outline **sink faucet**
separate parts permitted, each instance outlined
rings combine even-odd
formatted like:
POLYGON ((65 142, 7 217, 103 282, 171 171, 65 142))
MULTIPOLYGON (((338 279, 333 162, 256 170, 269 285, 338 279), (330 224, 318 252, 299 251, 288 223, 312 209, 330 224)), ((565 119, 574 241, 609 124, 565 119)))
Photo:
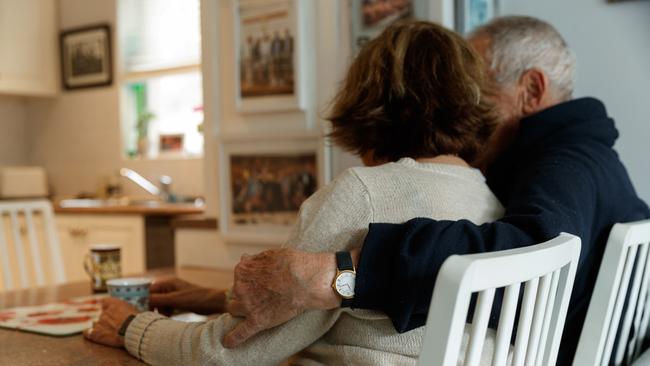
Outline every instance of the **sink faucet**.
POLYGON ((170 176, 164 175, 160 176, 159 180, 160 182, 160 189, 155 185, 138 173, 131 169, 125 168, 120 168, 120 176, 127 178, 136 184, 149 193, 153 195, 157 196, 162 200, 168 202, 172 201, 172 196, 171 189, 172 179, 170 176))

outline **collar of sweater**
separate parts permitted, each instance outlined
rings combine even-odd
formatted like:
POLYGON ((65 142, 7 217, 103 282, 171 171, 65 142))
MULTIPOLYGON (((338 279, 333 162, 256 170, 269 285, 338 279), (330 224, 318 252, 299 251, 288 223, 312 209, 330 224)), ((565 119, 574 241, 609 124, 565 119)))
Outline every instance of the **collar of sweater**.
POLYGON ((593 140, 611 147, 618 137, 618 132, 614 125, 614 121, 607 116, 607 112, 603 103, 596 98, 586 97, 564 102, 527 117, 521 120, 517 137, 512 147, 514 151, 528 150, 542 144, 548 144, 557 139, 570 139, 574 140, 585 139, 593 140))
POLYGON ((485 182, 485 178, 480 170, 467 166, 460 165, 429 162, 419 162, 411 158, 405 157, 394 163, 411 168, 413 168, 431 171, 442 174, 451 175, 465 179, 481 182, 485 182))

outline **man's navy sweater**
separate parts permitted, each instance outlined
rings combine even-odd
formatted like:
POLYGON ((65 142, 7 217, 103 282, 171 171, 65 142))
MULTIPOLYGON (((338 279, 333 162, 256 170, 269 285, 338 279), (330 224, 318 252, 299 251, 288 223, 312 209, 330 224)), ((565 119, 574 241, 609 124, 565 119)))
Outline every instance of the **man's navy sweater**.
MULTIPOLYGON (((557 105, 522 120, 516 140, 491 168, 487 177, 487 183, 506 208, 504 217, 496 222, 479 225, 463 220, 455 222, 416 218, 403 224, 371 224, 361 253, 353 307, 384 311, 392 320, 397 330, 403 332, 424 325, 437 274, 442 264, 450 255, 488 252, 516 248, 546 241, 565 231, 577 235, 582 239, 582 249, 557 365, 569 365, 574 355, 610 229, 616 223, 650 218, 650 212, 647 206, 637 195, 625 169, 613 147, 619 134, 601 102, 592 98, 582 98, 557 105)), ((492 328, 498 320, 499 309, 495 307, 491 321, 492 328)))

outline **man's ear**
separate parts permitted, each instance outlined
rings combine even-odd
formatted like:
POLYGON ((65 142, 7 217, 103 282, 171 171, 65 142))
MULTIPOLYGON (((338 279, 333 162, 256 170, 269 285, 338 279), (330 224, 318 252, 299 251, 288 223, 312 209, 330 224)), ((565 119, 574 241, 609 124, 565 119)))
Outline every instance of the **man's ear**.
POLYGON ((520 78, 520 85, 523 92, 522 99, 522 110, 525 115, 530 115, 536 113, 545 108, 546 102, 549 92, 549 81, 546 75, 542 70, 535 68, 527 70, 520 78))

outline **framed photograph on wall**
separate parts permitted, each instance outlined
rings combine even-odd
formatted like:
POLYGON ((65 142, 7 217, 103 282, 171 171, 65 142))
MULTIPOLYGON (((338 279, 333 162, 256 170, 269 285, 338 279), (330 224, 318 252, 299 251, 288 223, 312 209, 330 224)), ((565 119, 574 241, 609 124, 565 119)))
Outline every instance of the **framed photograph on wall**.
POLYGON ((474 28, 487 22, 495 16, 497 4, 495 0, 456 0, 455 5, 455 25, 456 31, 464 35, 472 31, 474 28))
POLYGON ((303 72, 304 62, 302 42, 304 30, 303 1, 291 0, 237 0, 235 8, 236 29, 237 81, 238 109, 243 112, 262 112, 303 109, 303 72))
POLYGON ((324 180, 322 167, 323 155, 318 138, 289 138, 271 140, 251 139, 223 142, 221 164, 220 227, 226 240, 232 242, 277 245, 285 243, 293 226, 296 222, 299 209, 302 203, 320 187, 324 180))
POLYGON ((350 0, 351 14, 351 24, 352 46, 355 55, 363 46, 363 45, 381 33, 387 27, 394 22, 402 19, 409 18, 414 16, 414 0, 350 0))
POLYGON ((112 80, 111 32, 108 23, 63 31, 60 36, 62 78, 64 89, 75 89, 110 85, 112 80))

